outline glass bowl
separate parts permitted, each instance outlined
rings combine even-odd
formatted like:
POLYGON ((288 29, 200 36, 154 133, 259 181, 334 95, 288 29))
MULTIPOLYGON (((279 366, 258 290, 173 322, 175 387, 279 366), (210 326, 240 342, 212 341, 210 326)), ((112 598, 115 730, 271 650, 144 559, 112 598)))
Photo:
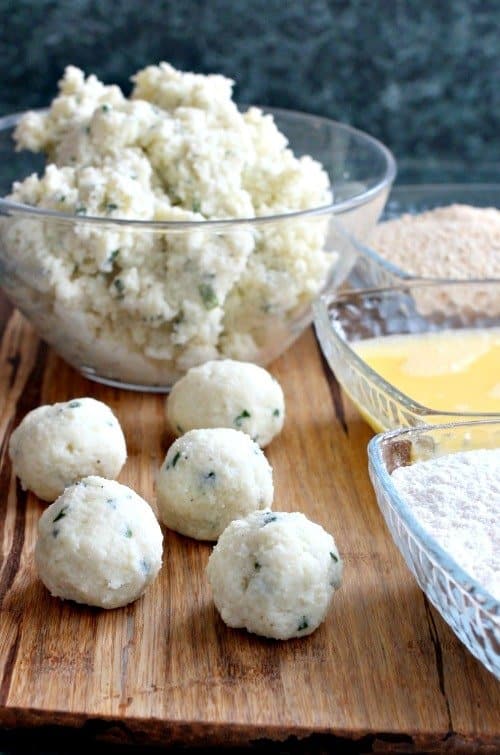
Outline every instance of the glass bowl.
MULTIPOLYGON (((394 219, 405 214, 416 215, 430 210, 455 204, 461 204, 484 208, 500 208, 500 184, 451 184, 403 185, 393 187, 381 217, 382 221, 394 219)), ((396 276, 403 279, 418 277, 394 264, 381 255, 369 240, 359 242, 359 250, 362 256, 356 266, 352 282, 353 287, 368 287, 377 285, 387 277, 396 276)))
MULTIPOLYGON (((192 365, 224 356, 267 364, 285 350, 312 320, 312 301, 318 294, 345 279, 358 253, 345 230, 363 239, 376 222, 382 210, 395 175, 395 162, 390 152, 377 140, 348 126, 314 116, 280 110, 270 111, 297 156, 308 154, 322 162, 330 178, 334 196, 332 204, 298 212, 247 219, 187 222, 146 222, 63 214, 0 200, 0 272, 2 288, 40 334, 64 359, 91 379, 123 387, 164 392, 192 365), (139 261, 154 252, 159 260, 150 290, 163 293, 142 297, 139 316, 130 296, 143 275, 139 262, 127 279, 120 267, 120 246, 133 250, 139 261), (35 250, 42 248, 70 250, 72 257, 48 269, 43 260, 33 263, 35 250), (114 250, 97 272, 87 273, 85 269, 105 248, 114 250), (272 263, 262 264, 258 253, 267 250, 272 263), (234 260, 243 260, 233 276, 234 260)), ((41 156, 15 151, 11 134, 21 114, 0 119, 1 196, 9 192, 12 181, 44 168, 41 156)))
POLYGON ((378 503, 393 538, 420 587, 466 647, 498 678, 500 678, 500 602, 492 597, 478 582, 467 574, 460 566, 419 523, 415 518, 408 500, 403 499, 392 482, 391 473, 395 468, 455 452, 476 449, 500 447, 500 420, 495 421, 473 422, 399 430, 375 436, 368 444, 369 470, 378 503))
POLYGON ((500 280, 452 281, 434 281, 411 279, 405 282, 400 280, 388 287, 323 294, 314 305, 316 333, 326 359, 339 382, 358 408, 362 415, 377 432, 398 427, 432 424, 471 419, 500 418, 500 413, 456 413, 441 410, 439 406, 428 407, 422 405, 403 393, 373 370, 354 350, 353 345, 362 340, 383 336, 478 328, 498 328, 500 324, 500 280))

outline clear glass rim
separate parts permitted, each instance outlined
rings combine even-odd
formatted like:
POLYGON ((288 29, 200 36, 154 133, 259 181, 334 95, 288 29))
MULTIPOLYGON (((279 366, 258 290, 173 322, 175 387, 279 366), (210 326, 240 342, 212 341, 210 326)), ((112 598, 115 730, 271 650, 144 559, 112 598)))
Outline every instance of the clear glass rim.
POLYGON ((480 192, 485 191, 500 191, 500 183, 494 182, 485 182, 469 183, 452 182, 448 183, 415 183, 399 184, 393 188, 392 193, 396 194, 413 193, 433 193, 437 194, 456 191, 462 191, 470 193, 476 191, 480 192))
MULTIPOLYGON (((459 287, 482 284, 498 286, 500 297, 500 279, 491 278, 457 279, 408 278, 395 285, 348 291, 336 293, 328 292, 319 296, 315 304, 315 310, 320 316, 323 309, 324 321, 328 326, 328 330, 343 350, 347 362, 351 362, 370 382, 374 383, 404 409, 422 418, 429 417, 449 417, 451 421, 463 417, 465 421, 496 420, 500 420, 500 412, 456 412, 444 411, 426 406, 417 402, 384 378, 364 361, 355 351, 341 334, 332 322, 329 315, 329 305, 339 300, 347 300, 353 296, 362 297, 407 290, 411 288, 429 288, 448 285, 459 287)), ((431 427, 440 427, 437 423, 431 427)))
MULTIPOLYGON (((280 115, 289 115, 322 125, 332 126, 345 133, 362 139, 373 147, 385 159, 385 171, 383 177, 372 187, 344 201, 299 211, 248 218, 192 221, 152 221, 121 219, 112 219, 95 216, 78 216, 51 210, 42 209, 21 203, 0 199, 0 213, 50 219, 68 223, 82 223, 99 227, 108 226, 119 228, 128 227, 137 229, 160 230, 199 230, 207 228, 213 230, 247 226, 257 226, 330 214, 340 215, 368 202, 392 184, 396 175, 396 161, 391 151, 379 140, 363 131, 346 124, 323 117, 292 110, 261 106, 263 112, 280 115)), ((24 111, 6 115, 0 118, 0 131, 15 126, 26 112, 44 113, 46 108, 32 111, 24 111)))
POLYGON ((434 564, 444 570, 476 604, 480 610, 487 612, 500 626, 500 600, 495 598, 472 576, 465 571, 460 565, 418 521, 414 515, 410 506, 400 494, 393 482, 383 457, 383 448, 408 436, 412 437, 433 431, 438 431, 489 426, 500 427, 500 419, 495 420, 455 422, 449 424, 425 425, 414 428, 401 428, 377 434, 369 441, 367 449, 370 471, 382 486, 394 511, 434 564))

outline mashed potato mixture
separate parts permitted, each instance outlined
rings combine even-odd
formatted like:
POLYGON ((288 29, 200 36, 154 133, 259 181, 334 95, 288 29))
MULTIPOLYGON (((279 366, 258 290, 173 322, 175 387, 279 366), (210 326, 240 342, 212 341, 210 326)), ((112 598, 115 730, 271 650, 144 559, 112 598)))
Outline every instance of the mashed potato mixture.
POLYGON ((162 562, 162 534, 161 529, 149 504, 131 489, 114 481, 97 476, 88 476, 67 488, 59 498, 45 510, 38 523, 38 537, 35 550, 35 561, 39 577, 53 596, 85 604, 110 609, 126 605, 140 597, 159 572, 162 562))
POLYGON ((229 428, 193 429, 175 441, 170 448, 158 476, 157 487, 159 517, 167 527, 191 537, 202 540, 216 540, 232 521, 258 509, 271 508, 274 494, 272 469, 264 454, 252 439, 243 432, 229 428))
POLYGON ((173 387, 166 404, 166 410, 168 422, 174 434, 179 435, 196 428, 232 428, 246 433, 261 447, 265 447, 282 430, 285 418, 285 404, 283 391, 277 380, 265 369, 254 364, 226 359, 206 362, 202 365, 192 368, 173 387))
POLYGON ((277 512, 269 511, 256 511, 241 519, 234 520, 223 532, 209 559, 206 570, 216 607, 225 623, 230 627, 245 628, 250 632, 275 639, 286 639, 305 636, 313 632, 325 618, 334 593, 341 585, 343 565, 333 537, 319 525, 307 519, 302 513, 277 512))
POLYGON ((20 478, 22 488, 32 490, 40 499, 53 502, 68 486, 89 475, 97 474, 107 478, 117 477, 127 458, 126 442, 119 421, 107 405, 92 398, 84 397, 64 402, 40 406, 29 412, 10 436, 9 451, 14 473, 20 478))
MULTIPOLYGON (((273 327, 276 334, 309 303, 324 283, 333 258, 323 250, 327 221, 321 216, 255 226, 188 227, 183 233, 116 224, 75 222, 13 216, 2 220, 3 243, 8 251, 7 289, 14 299, 30 299, 25 313, 36 318, 42 333, 78 367, 88 365, 107 378, 162 385, 172 382, 192 366, 221 356, 257 360, 273 327)), ((73 216, 146 221, 196 221, 265 216, 323 206, 332 201, 328 177, 320 164, 307 156, 296 158, 271 117, 255 107, 241 113, 232 99, 232 81, 221 76, 182 73, 163 62, 136 73, 131 98, 126 98, 117 86, 109 86, 73 67, 68 67, 59 85, 60 92, 45 113, 27 112, 14 132, 18 148, 45 152, 48 162, 44 172, 16 183, 8 199, 73 216)))

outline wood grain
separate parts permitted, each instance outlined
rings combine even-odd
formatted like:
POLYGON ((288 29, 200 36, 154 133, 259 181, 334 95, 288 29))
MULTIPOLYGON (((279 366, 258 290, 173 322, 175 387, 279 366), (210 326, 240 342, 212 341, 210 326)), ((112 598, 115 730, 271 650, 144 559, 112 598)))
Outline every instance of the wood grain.
POLYGON ((384 527, 367 475, 366 446, 371 431, 345 399, 323 361, 311 329, 272 368, 286 393, 287 417, 284 433, 267 449, 275 474, 275 509, 301 510, 334 534, 345 561, 345 579, 324 625, 308 638, 286 642, 269 641, 226 628, 212 606, 204 569, 211 547, 166 531, 164 564, 159 578, 143 598, 128 608, 104 612, 52 599, 35 576, 33 557, 37 520, 44 507, 33 495, 24 493, 13 479, 6 449, 9 433, 26 412, 37 405, 89 394, 108 403, 119 417, 128 440, 129 457, 120 479, 153 503, 155 476, 171 439, 165 429, 162 397, 121 391, 88 382, 42 345, 20 315, 1 305, 4 317, 0 355, 0 478, 2 514, 0 518, 0 726, 73 726, 123 741, 170 743, 239 743, 323 734, 332 744, 355 740, 368 750, 419 751, 500 751, 500 686, 465 649, 423 597, 384 527))

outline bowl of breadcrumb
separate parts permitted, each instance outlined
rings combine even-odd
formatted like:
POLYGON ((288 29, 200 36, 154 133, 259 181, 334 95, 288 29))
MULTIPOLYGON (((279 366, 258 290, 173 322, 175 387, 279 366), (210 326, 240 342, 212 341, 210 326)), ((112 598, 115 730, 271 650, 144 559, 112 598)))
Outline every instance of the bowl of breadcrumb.
POLYGON ((373 271, 378 268, 386 274, 402 277, 449 278, 459 279, 476 278, 500 278, 500 184, 443 184, 439 185, 409 185, 395 187, 391 193, 380 222, 370 231, 362 249, 367 263, 372 263, 364 272, 364 284, 373 284, 373 271))
POLYGON ((458 637, 478 660, 499 679, 500 675, 500 526, 498 518, 498 505, 500 498, 500 420, 397 430, 376 436, 368 446, 369 468, 378 503, 394 541, 423 591, 458 637))

